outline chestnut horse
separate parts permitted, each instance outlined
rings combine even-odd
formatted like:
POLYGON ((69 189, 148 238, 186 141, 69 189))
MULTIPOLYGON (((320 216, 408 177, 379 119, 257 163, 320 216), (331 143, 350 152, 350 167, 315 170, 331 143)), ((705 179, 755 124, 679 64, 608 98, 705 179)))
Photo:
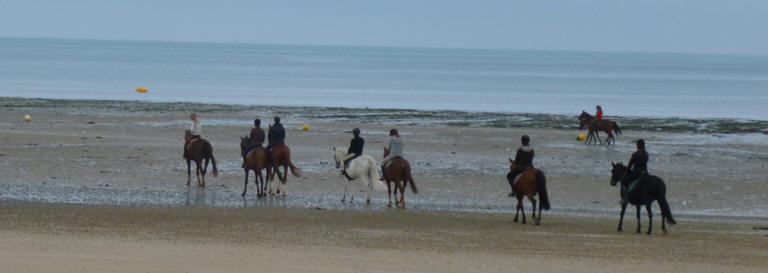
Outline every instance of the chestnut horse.
POLYGON ((650 235, 652 230, 652 217, 651 205, 654 200, 658 202, 662 215, 661 226, 663 233, 667 232, 665 224, 665 220, 671 225, 677 224, 673 218, 669 205, 666 199, 666 187, 664 181, 660 178, 653 175, 649 175, 642 177, 635 181, 622 181, 622 180, 628 173, 628 168, 621 163, 615 164, 612 161, 611 179, 610 183, 613 187, 621 180, 621 184, 620 194, 622 198, 620 220, 617 230, 621 232, 624 215, 628 203, 636 206, 637 210, 636 214, 638 222, 636 233, 641 233, 640 214, 640 206, 645 205, 649 219, 647 234, 650 235))
MULTIPOLYGON (((523 196, 527 196, 531 203, 533 208, 532 211, 535 225, 539 225, 541 220, 541 209, 550 210, 550 205, 546 185, 546 178, 544 174, 540 169, 532 168, 528 168, 519 175, 516 183, 513 181, 515 177, 507 177, 511 185, 514 184, 513 191, 517 199, 516 214, 513 222, 518 222, 518 213, 522 211, 522 223, 526 225, 526 218, 523 207, 523 196), (537 200, 533 197, 538 193, 540 201, 538 218, 536 215, 537 200)), ((510 160, 510 170, 515 169, 516 167, 514 160, 510 160)))
MULTIPOLYGON (((276 188, 277 195, 281 193, 280 184, 274 183, 275 173, 284 186, 287 181, 289 167, 292 175, 299 177, 301 176, 301 170, 293 165, 290 159, 290 151, 289 147, 283 144, 278 144, 273 147, 271 151, 272 158, 271 159, 271 165, 267 168, 272 170, 268 172, 269 193, 273 196, 276 188), (282 165, 283 171, 278 170, 282 165)), ((285 190, 282 190, 282 195, 286 196, 285 190)))
POLYGON ((198 180, 198 186, 205 187, 205 176, 209 160, 211 160, 213 167, 213 174, 215 178, 218 173, 212 147, 210 143, 206 140, 201 138, 193 139, 190 130, 185 130, 185 144, 189 142, 186 146, 184 157, 186 160, 188 172, 188 178, 186 185, 190 184, 191 175, 190 172, 190 161, 195 161, 196 165, 196 173, 198 180), (205 162, 205 166, 201 167, 203 159, 205 162))
MULTIPOLYGON (((245 174, 244 190, 241 196, 245 196, 247 188, 248 177, 250 170, 253 170, 255 174, 255 183, 257 187, 257 197, 265 196, 266 184, 262 175, 262 169, 267 169, 267 174, 271 171, 268 165, 266 152, 263 147, 254 147, 246 156, 246 167, 244 168, 245 174)), ((251 141, 250 136, 241 137, 241 142, 240 147, 242 152, 250 145, 251 141)))
POLYGON ((612 140, 615 145, 614 132, 618 135, 623 133, 617 123, 613 121, 605 119, 597 120, 592 116, 584 111, 583 110, 579 117, 580 125, 579 130, 582 130, 585 125, 588 127, 589 132, 585 140, 585 144, 589 144, 597 138, 600 144, 603 144, 599 136, 599 131, 604 131, 608 136, 607 140, 607 144, 610 145, 612 140))
POLYGON ((411 168, 408 161, 401 157, 396 157, 390 161, 384 169, 389 198, 389 202, 388 207, 391 207, 392 200, 391 191, 391 183, 394 182, 395 186, 395 198, 396 206, 400 208, 405 208, 404 194, 406 185, 409 184, 413 194, 418 194, 418 190, 411 175, 411 168), (400 201, 397 200, 397 190, 400 189, 400 201))

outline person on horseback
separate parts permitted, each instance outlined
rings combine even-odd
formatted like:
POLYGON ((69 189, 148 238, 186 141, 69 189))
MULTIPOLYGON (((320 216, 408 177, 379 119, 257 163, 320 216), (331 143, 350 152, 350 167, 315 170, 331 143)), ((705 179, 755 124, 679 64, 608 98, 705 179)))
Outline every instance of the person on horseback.
POLYGON ((355 127, 352 131, 354 136, 350 143, 347 154, 343 159, 341 163, 341 175, 345 175, 346 170, 346 166, 348 166, 349 161, 363 154, 364 139, 360 137, 360 129, 355 127))
POLYGON ((602 120, 603 114, 603 113, 602 109, 600 105, 596 105, 596 120, 602 120))
POLYGON ((514 187, 513 182, 515 177, 520 174, 528 168, 534 168, 532 163, 534 156, 534 150, 530 144, 530 137, 524 134, 521 138, 522 146, 516 151, 515 160, 515 168, 510 171, 507 176, 512 190, 509 194, 510 197, 514 196, 514 187))
POLYGON ((184 159, 186 159, 186 152, 188 144, 194 140, 195 139, 201 139, 202 127, 199 120, 199 119, 195 113, 191 113, 193 114, 190 114, 190 120, 192 121, 190 129, 191 135, 192 136, 189 140, 185 142, 183 156, 184 159))
POLYGON ((626 184, 631 183, 636 180, 639 180, 648 174, 647 167, 647 163, 649 159, 649 155, 645 149, 645 142, 643 138, 636 140, 637 151, 633 153, 627 166, 629 170, 628 173, 622 181, 622 187, 626 184))
POLYGON ((393 128, 389 132, 390 139, 388 143, 384 148, 384 155, 385 159, 382 161, 381 166, 382 172, 382 176, 381 180, 386 182, 386 175, 385 168, 387 164, 395 158, 399 157, 403 157, 403 150, 404 144, 399 134, 398 130, 393 128))
POLYGON ((254 119, 254 128, 251 129, 250 134, 250 138, 251 142, 249 146, 247 146, 245 150, 242 151, 243 162, 242 167, 245 168, 246 166, 246 158, 249 152, 253 149, 258 147, 262 147, 265 139, 265 134, 264 130, 260 127, 260 123, 261 123, 260 119, 254 119))
POLYGON ((276 116, 274 118, 274 123, 269 130, 268 135, 268 140, 269 144, 267 145, 266 150, 268 160, 272 159, 271 151, 273 147, 279 144, 284 144, 285 134, 285 130, 283 126, 280 122, 280 117, 276 116))

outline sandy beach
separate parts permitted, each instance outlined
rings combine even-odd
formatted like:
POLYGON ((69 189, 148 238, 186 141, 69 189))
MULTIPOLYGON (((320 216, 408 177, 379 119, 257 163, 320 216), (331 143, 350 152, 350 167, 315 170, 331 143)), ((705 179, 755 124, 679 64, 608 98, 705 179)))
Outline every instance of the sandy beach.
MULTIPOLYGON (((212 142, 220 173, 219 177, 208 176, 207 187, 185 186, 186 168, 181 156, 183 130, 187 127, 187 111, 163 110, 109 111, 109 107, 33 107, 0 110, 0 242, 0 264, 10 272, 391 272, 507 272, 541 270, 552 272, 762 272, 768 264, 768 232, 756 228, 768 226, 767 143, 756 135, 670 133, 626 130, 614 147, 586 146, 574 139, 578 131, 567 129, 495 128, 339 122, 306 118, 299 108, 293 111, 201 112, 204 136, 212 142), (354 127, 362 128, 367 153, 380 159, 388 128, 395 126, 401 130, 420 194, 406 193, 407 210, 386 209, 386 193, 377 192, 371 205, 363 205, 362 185, 353 184, 354 202, 340 203, 344 182, 333 168, 330 147, 347 145, 354 127), (624 232, 615 232, 618 217, 618 189, 609 185, 610 162, 628 161, 636 137, 646 138, 651 156, 650 171, 666 180, 670 205, 678 223, 666 236, 661 234, 657 205, 653 236, 635 234, 634 210, 628 211, 624 232), (289 177, 286 197, 256 198, 253 186, 245 198, 239 197, 244 182, 237 136, 246 134, 255 116, 267 121, 276 114, 284 118, 294 163, 305 171, 303 178, 289 177), (512 224, 512 201, 506 197, 506 159, 513 155, 522 134, 530 135, 536 151, 535 164, 547 173, 552 210, 544 213, 542 226, 512 224), (24 113, 33 115, 30 124, 22 120, 24 113), (307 132, 299 128, 306 123, 311 127, 307 132)), ((643 232, 647 227, 647 219, 643 213, 643 232)))

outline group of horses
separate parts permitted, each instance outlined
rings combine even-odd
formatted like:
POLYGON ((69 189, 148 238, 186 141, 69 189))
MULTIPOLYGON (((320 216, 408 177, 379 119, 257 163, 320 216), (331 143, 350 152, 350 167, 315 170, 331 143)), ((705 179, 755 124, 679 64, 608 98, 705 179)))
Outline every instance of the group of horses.
MULTIPOLYGON (((637 208, 637 233, 641 233, 640 207, 645 205, 649 220, 647 234, 651 234, 653 217, 651 207, 652 201, 657 201, 661 209, 662 230, 666 233, 666 223, 675 224, 666 197, 666 188, 663 180, 657 176, 649 175, 640 178, 640 181, 622 181, 629 171, 622 163, 612 163, 610 186, 615 186, 621 181, 620 193, 621 201, 620 221, 617 230, 621 232, 626 208, 630 203, 637 208)), ((301 176, 300 169, 294 166, 290 159, 290 150, 285 144, 278 144, 272 150, 270 159, 264 147, 253 148, 246 156, 244 189, 241 195, 246 196, 249 172, 254 171, 258 197, 266 196, 267 186, 270 194, 281 194, 280 185, 273 182, 276 175, 282 184, 286 183, 289 169, 294 176, 301 176), (266 182, 262 174, 262 170, 266 170, 266 182)), ((522 224, 527 223, 523 204, 524 197, 531 201, 534 224, 539 225, 541 221, 541 211, 551 209, 546 184, 546 176, 542 170, 535 168, 528 168, 516 177, 506 176, 512 188, 513 195, 517 200, 514 222, 518 222, 518 215, 522 212, 522 224), (539 202, 535 198, 538 194, 539 202), (538 206, 538 216, 536 212, 538 206)), ((384 185, 379 179, 378 164, 371 155, 361 155, 348 162, 346 170, 342 170, 347 179, 341 201, 345 201, 351 181, 361 181, 366 190, 366 204, 370 202, 373 189, 383 189, 384 185)), ((392 207, 392 194, 398 208, 405 208, 405 188, 410 185, 412 193, 417 194, 418 190, 411 175, 411 168, 409 162, 403 158, 396 157, 383 169, 389 200, 388 207, 392 207), (401 197, 398 201, 398 190, 401 197)), ((190 182, 190 162, 195 161, 199 186, 205 187, 205 176, 209 159, 213 164, 214 177, 218 174, 210 143, 203 139, 193 139, 188 129, 185 135, 185 141, 189 142, 185 151, 188 173, 187 186, 190 182)), ((608 134, 607 143, 616 143, 613 133, 621 134, 621 130, 615 122, 608 120, 597 120, 584 111, 579 117, 581 130, 585 125, 589 129, 588 142, 596 140, 602 144, 597 131, 603 131, 608 134)), ((346 148, 332 147, 332 156, 338 170, 346 154, 346 148)), ((241 151, 245 150, 252 141, 248 136, 243 136, 240 143, 241 151)), ((515 169, 515 162, 510 159, 510 170, 515 169)), ((285 197, 285 190, 281 192, 285 197)))

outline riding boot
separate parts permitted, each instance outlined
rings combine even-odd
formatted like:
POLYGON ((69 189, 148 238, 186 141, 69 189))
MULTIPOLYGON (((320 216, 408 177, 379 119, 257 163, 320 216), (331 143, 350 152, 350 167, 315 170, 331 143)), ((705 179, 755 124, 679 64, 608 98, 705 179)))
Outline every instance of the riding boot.
POLYGON ((385 166, 382 165, 381 167, 382 175, 380 180, 386 182, 387 180, 385 169, 385 166))

